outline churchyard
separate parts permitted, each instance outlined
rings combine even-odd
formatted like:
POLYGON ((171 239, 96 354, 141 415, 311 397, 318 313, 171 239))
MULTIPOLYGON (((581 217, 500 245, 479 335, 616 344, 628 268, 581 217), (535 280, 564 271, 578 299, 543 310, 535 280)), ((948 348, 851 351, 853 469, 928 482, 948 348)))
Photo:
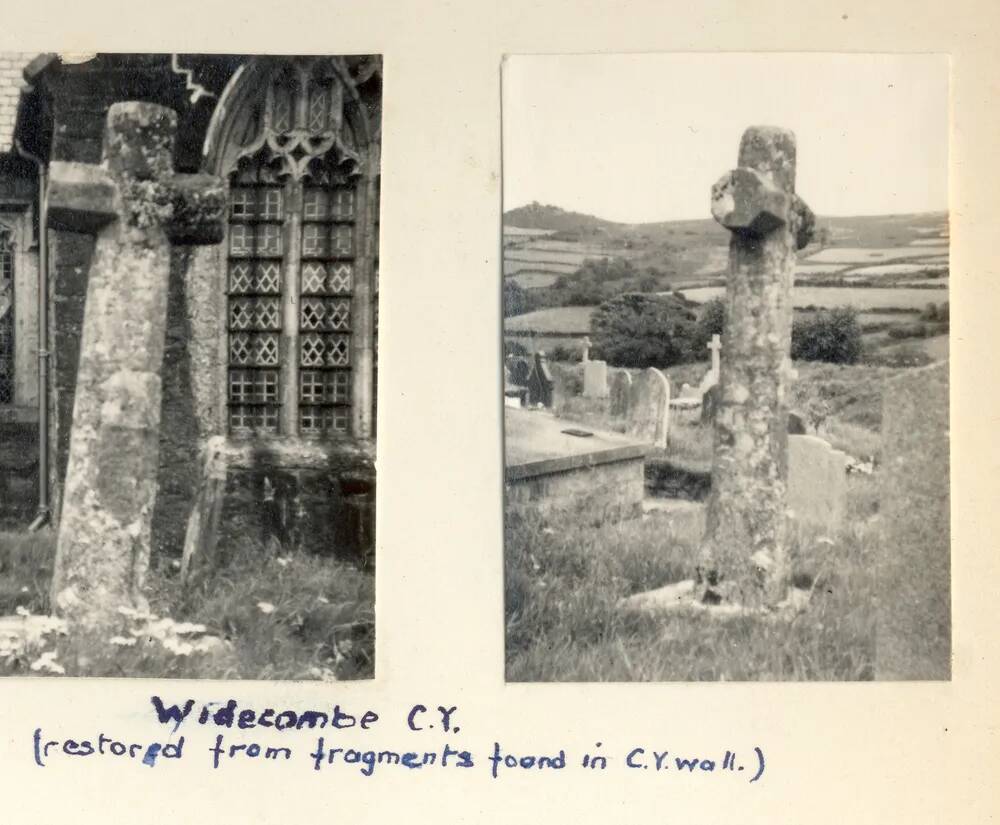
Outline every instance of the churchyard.
MULTIPOLYGON (((794 190, 795 138, 783 130, 749 129, 741 143, 739 165, 712 189, 713 217, 734 237, 725 294, 725 333, 708 340, 703 361, 646 369, 615 367, 592 355, 590 338, 565 335, 561 340, 577 357, 557 361, 539 353, 508 356, 505 367, 507 438, 505 548, 506 674, 511 681, 865 680, 949 678, 950 630, 947 347, 928 348, 912 361, 861 357, 844 363, 789 359, 797 252, 812 243, 813 216, 794 190)), ((872 350, 897 345, 885 335, 872 350)))
MULTIPOLYGON (((37 55, 23 70, 33 85, 60 84, 78 73, 89 93, 84 102, 57 106, 55 132, 73 140, 52 147, 37 181, 39 293, 54 298, 37 311, 37 341, 51 341, 51 352, 39 352, 33 423, 0 453, 18 473, 0 472, 0 675, 242 679, 364 680, 374 675, 374 359, 377 288, 377 136, 369 128, 381 94, 380 58, 286 57, 220 58, 209 100, 240 87, 248 96, 226 106, 229 118, 260 111, 288 76, 297 77, 282 117, 252 117, 260 138, 251 151, 206 136, 208 118, 193 128, 184 97, 172 96, 177 55, 95 55, 69 66, 57 55, 37 55), (307 79, 321 75, 335 85, 309 99, 314 104, 306 124, 307 79), (183 145, 198 145, 197 163, 182 164, 183 145), (297 235, 303 214, 312 221, 297 235)), ((30 411, 23 405, 0 410, 3 425, 30 411)))

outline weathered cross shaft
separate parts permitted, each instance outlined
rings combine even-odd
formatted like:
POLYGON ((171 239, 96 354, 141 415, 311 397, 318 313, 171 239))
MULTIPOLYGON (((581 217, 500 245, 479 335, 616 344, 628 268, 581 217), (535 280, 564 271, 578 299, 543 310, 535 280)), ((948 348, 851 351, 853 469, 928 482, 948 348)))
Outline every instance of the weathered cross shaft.
POLYGON ((143 607, 142 589, 150 554, 150 527, 157 486, 162 361, 164 352, 171 242, 218 243, 222 238, 226 191, 221 180, 201 175, 179 175, 172 172, 176 114, 167 108, 147 103, 127 102, 113 105, 107 114, 102 165, 52 162, 48 210, 53 228, 98 234, 89 274, 76 388, 72 431, 52 590, 52 607, 74 623, 97 629, 115 622, 118 607, 143 607))
POLYGON ((781 601, 787 588, 786 495, 787 412, 785 386, 789 367, 795 251, 808 243, 813 223, 812 214, 794 192, 796 147, 793 133, 772 127, 750 127, 742 137, 737 169, 723 176, 712 189, 712 216, 732 232, 726 298, 726 323, 715 429, 711 495, 708 506, 706 532, 699 555, 699 574, 705 586, 706 601, 729 601, 751 606, 781 601))

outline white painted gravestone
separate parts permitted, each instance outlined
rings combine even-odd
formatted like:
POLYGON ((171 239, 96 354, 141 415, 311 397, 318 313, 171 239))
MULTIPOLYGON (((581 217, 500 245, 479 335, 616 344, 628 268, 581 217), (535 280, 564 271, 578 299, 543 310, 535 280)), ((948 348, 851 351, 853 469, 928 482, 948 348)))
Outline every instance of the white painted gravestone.
POLYGON ((589 398, 608 398, 608 372, 607 363, 602 360, 586 360, 584 364, 584 383, 583 396, 589 398))

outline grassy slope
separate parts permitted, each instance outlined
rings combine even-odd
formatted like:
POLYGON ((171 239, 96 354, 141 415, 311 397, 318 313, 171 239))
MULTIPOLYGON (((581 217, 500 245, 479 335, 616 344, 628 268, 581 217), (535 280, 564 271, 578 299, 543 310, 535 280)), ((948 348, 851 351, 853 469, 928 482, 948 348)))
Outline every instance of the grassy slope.
MULTIPOLYGON (((877 534, 877 469, 875 476, 849 476, 848 514, 840 535, 824 537, 806 533, 798 536, 792 551, 796 573, 817 580, 809 609, 788 624, 748 618, 716 623, 697 616, 651 617, 621 614, 614 605, 622 597, 689 577, 702 523, 691 515, 654 513, 642 519, 589 530, 567 522, 544 523, 508 520, 506 537, 507 676, 514 681, 861 680, 873 679, 875 584, 871 572, 877 534)), ((798 362, 799 377, 791 389, 793 406, 820 419, 823 437, 855 457, 879 456, 882 394, 886 380, 901 370, 895 368, 798 362)), ((674 465, 708 471, 711 458, 711 429, 683 423, 677 416, 671 427, 668 449, 663 456, 674 465)), ((570 396, 561 412, 566 418, 596 427, 620 429, 620 423, 608 417, 606 403, 570 396)), ((707 365, 686 364, 665 370, 675 391, 684 383, 697 384, 707 365)), ((553 365, 561 374, 574 367, 553 365)))
POLYGON ((833 539, 803 533, 792 550, 796 575, 815 581, 810 608, 791 621, 777 622, 755 617, 712 622, 699 615, 652 616, 625 614, 615 608, 618 598, 690 577, 698 537, 693 522, 660 514, 594 530, 582 530, 572 524, 508 523, 506 539, 506 609, 507 679, 514 681, 872 680, 874 659, 874 583, 871 573, 874 527, 871 516, 873 494, 870 478, 852 481, 849 529, 833 539))

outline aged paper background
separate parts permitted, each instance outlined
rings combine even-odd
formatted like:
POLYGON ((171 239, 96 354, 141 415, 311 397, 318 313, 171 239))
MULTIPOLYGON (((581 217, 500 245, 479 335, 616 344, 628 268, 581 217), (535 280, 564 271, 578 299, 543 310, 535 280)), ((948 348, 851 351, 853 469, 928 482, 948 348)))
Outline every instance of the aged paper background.
MULTIPOLYGON (((154 685, 135 681, 8 680, 0 684, 0 819, 7 822, 260 823, 333 821, 538 822, 984 822, 997 814, 996 582, 1000 573, 996 543, 996 392, 996 148, 1000 141, 998 9, 990 0, 921 0, 680 3, 675 0, 511 0, 492 2, 224 3, 186 0, 140 5, 103 0, 76 3, 38 0, 4 6, 1 50, 383 53, 385 70, 378 483, 377 680, 356 684, 160 683, 155 692, 178 699, 238 697, 245 706, 375 708, 388 721, 368 746, 438 748, 439 737, 404 736, 401 719, 412 703, 459 705, 463 744, 481 754, 497 740, 516 752, 593 749, 595 741, 620 754, 634 745, 679 751, 765 748, 769 772, 756 786, 638 772, 515 774, 379 771, 370 780, 342 770, 314 773, 300 765, 227 764, 213 773, 204 752, 157 770, 109 760, 59 761, 42 770, 31 759, 31 732, 40 725, 66 736, 94 737, 100 730, 144 742, 156 736, 148 699, 154 685), (503 683, 500 405, 499 401, 500 61, 505 52, 710 51, 935 51, 953 55, 952 178, 952 369, 954 677, 950 684, 510 685, 503 683)), ((191 745, 207 749, 210 731, 198 730, 191 745)))

